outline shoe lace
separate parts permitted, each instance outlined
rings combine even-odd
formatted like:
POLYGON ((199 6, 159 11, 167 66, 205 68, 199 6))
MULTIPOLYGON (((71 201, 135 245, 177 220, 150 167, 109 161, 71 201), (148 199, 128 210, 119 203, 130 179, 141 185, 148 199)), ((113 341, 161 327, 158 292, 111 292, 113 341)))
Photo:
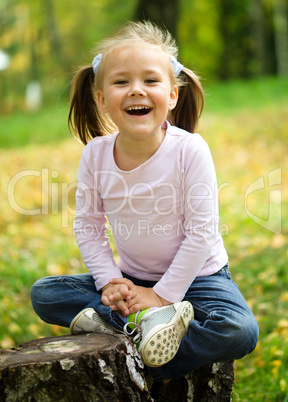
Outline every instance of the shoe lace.
POLYGON ((125 334, 132 338, 132 342, 136 344, 137 343, 141 340, 142 335, 141 333, 141 329, 139 325, 133 322, 129 322, 125 324, 123 329, 125 334), (129 326, 129 325, 133 325, 134 327, 132 330, 129 326))

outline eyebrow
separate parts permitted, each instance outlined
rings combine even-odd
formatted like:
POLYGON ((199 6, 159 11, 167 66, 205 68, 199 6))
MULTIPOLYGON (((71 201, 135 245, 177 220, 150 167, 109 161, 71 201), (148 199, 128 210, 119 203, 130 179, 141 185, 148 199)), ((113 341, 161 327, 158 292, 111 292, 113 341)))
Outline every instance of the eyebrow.
MULTIPOLYGON (((114 78, 120 76, 126 75, 130 73, 126 70, 117 70, 119 71, 112 72, 109 76, 109 78, 114 78)), ((150 74, 158 74, 162 75, 162 72, 161 72, 156 69, 148 69, 143 71, 142 70, 143 75, 150 74)))

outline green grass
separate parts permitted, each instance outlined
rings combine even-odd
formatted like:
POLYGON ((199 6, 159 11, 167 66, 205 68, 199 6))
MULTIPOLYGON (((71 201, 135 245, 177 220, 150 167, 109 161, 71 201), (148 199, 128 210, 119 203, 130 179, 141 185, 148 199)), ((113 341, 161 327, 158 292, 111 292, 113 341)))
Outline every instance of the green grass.
POLYGON ((234 264, 233 270, 236 281, 240 284, 247 299, 252 305, 260 327, 260 341, 255 352, 237 363, 238 379, 233 391, 241 395, 241 400, 254 401, 285 401, 288 393, 287 371, 288 367, 288 331, 287 308, 288 304, 287 279, 287 262, 288 254, 287 245, 278 248, 268 247, 253 254, 234 264), (244 270, 250 270, 250 274, 246 275, 244 270))
POLYGON ((69 106, 68 101, 62 100, 53 105, 36 112, 23 112, 19 111, 6 115, 0 115, 1 126, 0 133, 0 147, 4 148, 21 147, 28 144, 37 144, 54 143, 62 141, 69 138, 71 136, 67 128, 67 119, 69 106))
POLYGON ((238 112, 244 110, 249 110, 259 111, 265 107, 281 105, 284 103, 287 107, 288 99, 287 100, 288 87, 288 78, 269 77, 264 78, 254 79, 245 81, 237 80, 232 80, 225 83, 225 84, 217 82, 203 82, 206 96, 206 105, 205 109, 209 112, 215 112, 225 114, 231 112, 238 112))
MULTIPOLYGON (((287 401, 288 389, 288 278, 287 274, 288 212, 288 189, 284 184, 288 182, 287 156, 288 136, 288 102, 287 79, 270 79, 210 85, 207 109, 204 113, 199 130, 210 145, 216 167, 220 189, 220 211, 224 242, 230 258, 231 273, 255 314, 260 328, 260 340, 255 352, 235 364, 236 379, 233 394, 233 401, 287 401), (268 220, 270 207, 277 211, 270 217, 268 229, 254 222, 253 215, 268 220), (266 186, 262 189, 246 195, 252 183, 262 177, 266 186), (269 187, 268 176, 277 169, 281 169, 281 181, 269 187), (282 204, 273 198, 273 190, 281 190, 282 204), (279 215, 282 225, 279 231, 279 215)), ((72 230, 73 221, 74 191, 61 202, 61 195, 66 193, 61 184, 75 182, 82 146, 70 137, 67 127, 67 104, 64 102, 34 114, 19 113, 0 117, 1 136, 0 145, 1 193, 6 194, 9 183, 14 175, 26 169, 41 172, 41 177, 30 176, 20 180, 15 189, 18 203, 24 208, 40 208, 43 200, 48 203, 48 215, 25 216, 14 211, 7 197, 0 197, 0 274, 1 278, 0 299, 0 312, 3 324, 0 328, 0 345, 6 349, 37 337, 68 333, 67 329, 43 323, 33 311, 29 297, 30 288, 36 279, 49 275, 73 274, 85 271, 72 230), (43 168, 48 169, 48 188, 43 192, 43 168), (53 177, 52 171, 58 172, 58 178, 53 177), (60 213, 55 212, 58 204, 60 213)))

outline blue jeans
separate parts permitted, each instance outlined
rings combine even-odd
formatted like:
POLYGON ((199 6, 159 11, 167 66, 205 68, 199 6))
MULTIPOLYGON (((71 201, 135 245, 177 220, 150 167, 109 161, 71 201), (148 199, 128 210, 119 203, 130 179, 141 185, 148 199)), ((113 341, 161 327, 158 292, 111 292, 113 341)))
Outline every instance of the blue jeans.
MULTIPOLYGON (((188 333, 183 339, 176 355, 170 362, 159 368, 148 368, 155 381, 178 378, 182 377, 208 363, 239 359, 252 352, 257 344, 259 332, 257 323, 251 311, 236 284, 231 280, 228 264, 214 275, 196 278, 189 288, 183 300, 189 300, 193 306, 195 317, 190 323, 188 333)), ((42 320, 48 323, 68 327, 75 316, 84 308, 92 307, 111 325, 117 329, 123 330, 123 323, 116 313, 101 303, 101 294, 96 291, 93 278, 90 274, 78 274, 80 275, 48 277, 39 280, 32 286, 31 295, 33 307, 42 320)), ((143 281, 123 275, 139 286, 152 287, 156 283, 151 281, 143 281)))

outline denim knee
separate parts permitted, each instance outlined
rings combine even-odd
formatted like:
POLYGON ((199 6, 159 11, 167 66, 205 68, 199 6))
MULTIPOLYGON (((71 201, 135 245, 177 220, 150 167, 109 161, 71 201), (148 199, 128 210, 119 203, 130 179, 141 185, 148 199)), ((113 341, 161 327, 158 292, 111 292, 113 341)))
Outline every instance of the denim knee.
POLYGON ((259 329, 258 324, 253 314, 251 313, 250 312, 249 319, 246 320, 246 324, 244 326, 243 324, 244 329, 243 331, 246 339, 247 351, 245 354, 248 354, 252 352, 256 347, 258 342, 259 336, 259 329))
POLYGON ((239 359, 251 353, 255 348, 258 342, 259 330, 257 322, 252 313, 248 312, 247 316, 241 316, 241 320, 234 322, 233 328, 230 333, 230 338, 228 342, 229 346, 230 354, 232 351, 232 355, 228 358, 239 359))
POLYGON ((43 291, 43 279, 40 279, 34 283, 31 289, 30 294, 32 305, 36 313, 40 316, 41 316, 41 307, 40 309, 41 304, 41 300, 43 296, 44 292, 43 291))
POLYGON ((31 288, 30 295, 32 303, 33 304, 37 302, 39 294, 39 285, 41 281, 42 280, 39 280, 37 281, 33 284, 31 288))
POLYGON ((57 281, 57 277, 51 277, 45 277, 38 280, 34 283, 31 289, 30 294, 32 304, 33 308, 39 317, 45 322, 49 322, 49 320, 46 316, 49 310, 54 310, 53 303, 56 294, 53 290, 55 285, 55 281, 57 281))

